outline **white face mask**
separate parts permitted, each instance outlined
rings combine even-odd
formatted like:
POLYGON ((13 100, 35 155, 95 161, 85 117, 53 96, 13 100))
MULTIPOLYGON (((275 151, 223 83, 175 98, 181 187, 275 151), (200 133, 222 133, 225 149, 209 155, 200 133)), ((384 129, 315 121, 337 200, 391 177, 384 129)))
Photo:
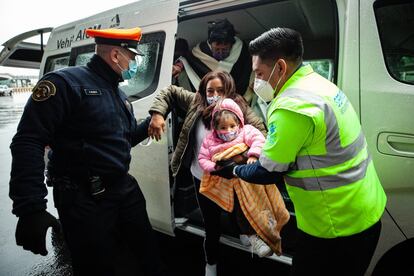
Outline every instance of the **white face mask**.
POLYGON ((270 75, 268 80, 266 81, 261 79, 255 78, 254 85, 253 89, 257 96, 267 103, 273 100, 275 94, 277 90, 277 88, 282 78, 283 77, 279 78, 275 88, 273 89, 269 82, 269 81, 273 74, 277 63, 275 63, 275 64, 270 75))

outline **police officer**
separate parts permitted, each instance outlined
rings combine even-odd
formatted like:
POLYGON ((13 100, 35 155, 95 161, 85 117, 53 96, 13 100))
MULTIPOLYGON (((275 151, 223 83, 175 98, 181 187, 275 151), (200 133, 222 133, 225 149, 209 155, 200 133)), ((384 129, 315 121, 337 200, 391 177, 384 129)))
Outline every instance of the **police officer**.
POLYGON ((267 115, 269 132, 259 160, 256 164, 236 166, 232 165, 214 173, 229 178, 236 176, 253 183, 273 183, 276 177, 283 175, 286 187, 295 207, 298 231, 298 239, 293 258, 292 275, 363 275, 369 264, 378 241, 381 227, 380 219, 386 204, 386 197, 376 172, 356 113, 344 93, 336 86, 313 71, 311 66, 302 64, 303 48, 302 39, 299 33, 287 28, 274 28, 250 42, 249 50, 252 55, 252 67, 255 74, 255 92, 264 100, 270 102, 267 115))
POLYGON ((125 94, 118 88, 119 82, 135 77, 137 69, 136 56, 142 54, 136 49, 141 37, 141 28, 125 29, 87 30, 86 35, 96 38, 96 53, 87 65, 63 69, 46 74, 33 89, 32 95, 27 103, 16 133, 10 146, 13 158, 10 185, 10 196, 13 201, 13 213, 19 218, 16 229, 16 243, 36 254, 46 255, 45 237, 48 226, 57 229, 59 225, 55 217, 46 211, 46 200, 47 190, 44 184, 44 152, 47 145, 51 148, 48 165, 49 181, 53 186, 54 203, 57 209, 65 238, 71 254, 74 275, 113 275, 115 271, 116 248, 121 248, 120 243, 127 244, 147 275, 162 275, 162 267, 154 235, 146 211, 145 200, 136 180, 128 173, 131 157, 130 152, 131 148, 147 137, 149 119, 137 126, 132 107, 125 94))

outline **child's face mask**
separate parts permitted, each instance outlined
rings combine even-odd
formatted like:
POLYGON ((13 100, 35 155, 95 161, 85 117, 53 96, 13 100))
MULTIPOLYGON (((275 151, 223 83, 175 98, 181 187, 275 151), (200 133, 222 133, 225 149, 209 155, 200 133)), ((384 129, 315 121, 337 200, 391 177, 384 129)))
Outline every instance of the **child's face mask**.
POLYGON ((238 136, 239 128, 240 127, 236 127, 235 129, 231 131, 223 130, 217 130, 217 136, 222 140, 226 142, 232 141, 233 140, 238 136))

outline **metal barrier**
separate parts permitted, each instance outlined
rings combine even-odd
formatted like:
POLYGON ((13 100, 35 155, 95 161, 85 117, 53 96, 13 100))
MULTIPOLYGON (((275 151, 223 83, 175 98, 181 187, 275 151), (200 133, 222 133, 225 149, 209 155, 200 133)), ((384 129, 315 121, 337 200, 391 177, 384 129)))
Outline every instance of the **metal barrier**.
POLYGON ((15 87, 13 88, 12 89, 13 93, 27 92, 31 92, 32 88, 33 87, 15 87))

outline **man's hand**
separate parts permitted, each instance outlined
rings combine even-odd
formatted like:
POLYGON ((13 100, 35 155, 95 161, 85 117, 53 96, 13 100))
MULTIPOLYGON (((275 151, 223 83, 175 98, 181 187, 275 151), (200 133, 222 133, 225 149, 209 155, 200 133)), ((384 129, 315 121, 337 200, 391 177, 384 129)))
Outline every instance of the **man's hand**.
POLYGON ((48 227, 52 227, 54 231, 60 232, 60 225, 57 219, 52 215, 46 211, 42 211, 21 217, 20 217, 17 224, 15 236, 16 236, 16 244, 23 247, 25 250, 29 250, 35 254, 40 254, 44 256, 48 253, 46 249, 46 235, 48 227))
POLYGON ((258 158, 254 156, 250 156, 252 157, 249 157, 246 163, 249 164, 255 163, 258 159, 258 158))
POLYGON ((157 113, 153 113, 151 117, 151 119, 148 130, 148 134, 150 137, 159 141, 161 138, 162 133, 165 131, 165 122, 164 118, 161 114, 157 113))
POLYGON ((230 179, 235 177, 233 174, 233 170, 236 165, 233 161, 232 163, 229 164, 224 166, 220 169, 215 171, 213 171, 209 174, 214 175, 215 175, 226 178, 226 179, 230 179))
POLYGON ((173 66, 172 73, 172 77, 174 78, 178 78, 178 77, 183 70, 184 66, 182 62, 180 61, 176 62, 173 66))

